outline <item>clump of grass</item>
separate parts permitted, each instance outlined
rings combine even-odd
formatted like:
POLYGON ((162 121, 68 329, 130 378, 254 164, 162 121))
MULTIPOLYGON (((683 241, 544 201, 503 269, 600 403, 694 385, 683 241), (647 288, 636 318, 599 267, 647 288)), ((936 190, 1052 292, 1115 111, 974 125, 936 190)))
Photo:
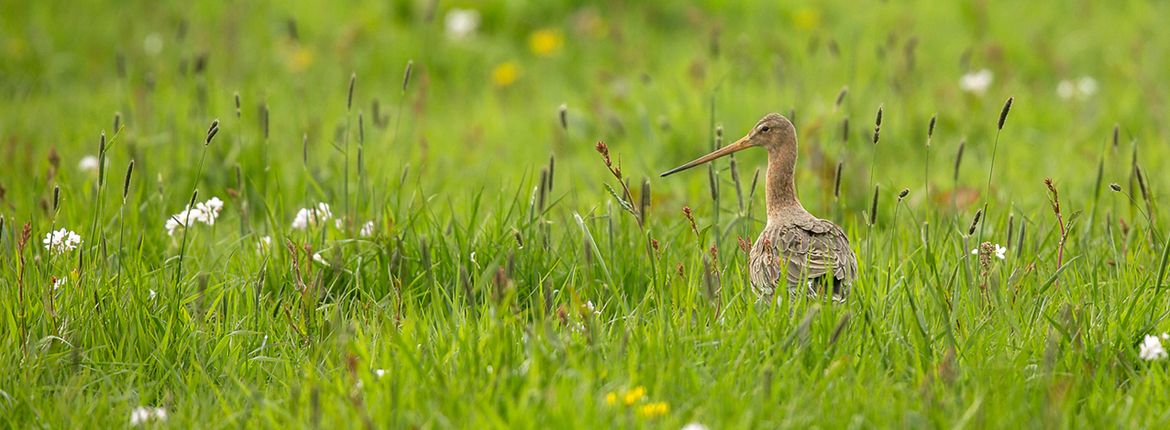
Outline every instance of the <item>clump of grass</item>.
MULTIPOLYGON (((645 250, 649 261, 652 265, 656 265, 652 244, 652 238, 644 223, 645 219, 643 214, 639 213, 633 204, 634 200, 628 184, 625 180, 622 173, 620 163, 616 163, 612 160, 608 146, 604 141, 598 141, 594 148, 601 156, 604 164, 609 172, 617 181, 621 187, 622 195, 618 194, 609 184, 605 184, 606 189, 626 212, 634 218, 642 234, 645 244, 645 250)), ((652 283, 657 285, 657 270, 651 270, 652 283)), ((648 187, 644 188, 648 192, 648 187)), ((648 201, 646 207, 649 208, 648 201)))

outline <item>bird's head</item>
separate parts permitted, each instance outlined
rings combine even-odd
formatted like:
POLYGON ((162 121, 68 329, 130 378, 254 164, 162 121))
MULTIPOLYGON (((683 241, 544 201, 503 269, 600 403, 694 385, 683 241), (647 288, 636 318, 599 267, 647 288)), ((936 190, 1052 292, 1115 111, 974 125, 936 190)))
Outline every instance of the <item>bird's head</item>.
POLYGON ((748 134, 736 141, 690 162, 661 174, 664 177, 714 160, 733 153, 752 147, 763 147, 771 151, 790 146, 796 146, 796 135, 794 126, 787 118, 777 113, 769 113, 759 120, 748 134))

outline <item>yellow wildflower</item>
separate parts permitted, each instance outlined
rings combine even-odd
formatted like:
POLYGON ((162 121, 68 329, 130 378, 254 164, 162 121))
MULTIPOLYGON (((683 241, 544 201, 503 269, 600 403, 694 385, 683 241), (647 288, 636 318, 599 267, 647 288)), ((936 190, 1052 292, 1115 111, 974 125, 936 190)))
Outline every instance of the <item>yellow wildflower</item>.
POLYGON ((506 87, 511 85, 518 79, 520 71, 519 67, 515 62, 510 61, 499 64, 492 71, 491 77, 493 84, 498 87, 506 87))
POLYGON ((796 10, 793 16, 793 22, 796 27, 802 30, 813 30, 819 28, 821 23, 821 15, 819 11, 812 8, 805 7, 796 10))
POLYGON ((638 386, 628 391, 627 390, 623 397, 623 401, 626 406, 630 406, 645 397, 645 390, 643 386, 638 386))
POLYGON ((298 45, 293 47, 286 57, 286 64, 290 71, 295 72, 300 72, 305 70, 313 64, 314 60, 314 52, 310 49, 300 45, 298 45))
POLYGON ((614 392, 610 392, 606 395, 605 400, 607 405, 612 406, 617 404, 618 397, 616 393, 614 392))
POLYGON ((529 43, 530 49, 534 54, 542 56, 548 56, 554 54, 560 48, 563 43, 563 37, 558 30, 550 29, 539 29, 532 33, 529 38, 529 43))
POLYGON ((665 402, 653 402, 642 405, 637 408, 637 415, 647 418, 655 418, 666 414, 669 410, 669 405, 665 402))

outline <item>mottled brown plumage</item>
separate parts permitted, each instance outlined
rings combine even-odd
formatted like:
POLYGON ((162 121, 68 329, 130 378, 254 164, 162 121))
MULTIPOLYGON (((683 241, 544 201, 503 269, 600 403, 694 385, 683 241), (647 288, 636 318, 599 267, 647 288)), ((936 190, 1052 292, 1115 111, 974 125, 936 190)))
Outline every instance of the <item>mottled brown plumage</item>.
POLYGON ((785 285, 791 292, 804 291, 814 296, 823 289, 830 289, 834 300, 843 301, 857 273, 856 258, 842 229, 831 222, 817 218, 804 209, 797 197, 794 178, 797 153, 795 128, 789 120, 780 114, 771 113, 764 116, 746 136, 705 156, 662 174, 666 176, 750 147, 764 147, 768 152, 768 166, 766 183, 767 223, 751 250, 749 258, 750 279, 753 290, 763 299, 771 300, 779 285, 785 285))

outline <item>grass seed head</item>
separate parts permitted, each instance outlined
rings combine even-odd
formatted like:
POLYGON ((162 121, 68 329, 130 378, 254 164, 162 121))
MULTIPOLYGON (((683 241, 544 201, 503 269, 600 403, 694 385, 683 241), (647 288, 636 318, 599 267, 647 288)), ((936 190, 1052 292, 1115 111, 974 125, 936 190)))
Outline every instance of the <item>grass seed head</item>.
POLYGON ((837 164, 835 173, 834 182, 834 199, 839 198, 841 182, 843 170, 843 161, 839 161, 837 164))
POLYGON ((1114 150, 1117 150, 1119 146, 1119 124, 1115 123, 1112 132, 1112 146, 1114 150))
POLYGON ((1142 170, 1139 165, 1135 164, 1134 169, 1135 177, 1139 186, 1139 189, 1144 200, 1149 201, 1149 195, 1145 179, 1142 170))
POLYGON ((644 178, 642 182, 639 210, 638 213, 642 220, 643 225, 648 217, 648 212, 651 205, 651 195, 650 182, 648 178, 644 178))
POLYGON ((970 226, 968 230, 968 235, 973 235, 980 221, 983 214, 983 210, 981 207, 976 213, 970 226))
POLYGON ((413 68, 413 60, 408 60, 408 61, 405 67, 402 85, 402 92, 405 93, 408 87, 411 80, 413 68))
POLYGON ((126 173, 124 180, 123 193, 123 201, 127 198, 130 186, 135 162, 131 160, 128 165, 126 173))
POLYGON ((954 166, 953 180, 956 182, 958 181, 959 174, 964 151, 966 142, 965 140, 961 140, 956 155, 954 166))
POLYGON ((59 170, 60 164, 61 159, 55 145, 50 148, 49 153, 47 159, 49 163, 53 170, 59 170))
POLYGON ((358 118, 358 143, 360 144, 364 143, 364 119, 363 114, 359 109, 358 118))
POLYGON ((352 73, 349 81, 347 97, 347 111, 352 109, 353 98, 356 81, 356 73, 352 73))
POLYGON ((205 146, 209 145, 213 139, 218 133, 219 129, 219 120, 215 118, 212 122, 206 134, 205 141, 205 146))
POLYGON ((872 227, 872 225, 876 224, 876 220, 878 209, 879 195, 880 185, 875 185, 875 188, 871 205, 870 212, 869 223, 872 227))
POLYGON ((550 193, 553 189, 553 185, 555 161, 555 154, 550 154, 548 168, 548 177, 547 188, 550 193))
POLYGON ((1000 113, 997 127, 1000 131, 1004 126, 1005 122, 1010 111, 1012 104, 1014 100, 1014 97, 1009 97, 1005 103, 1000 113))

